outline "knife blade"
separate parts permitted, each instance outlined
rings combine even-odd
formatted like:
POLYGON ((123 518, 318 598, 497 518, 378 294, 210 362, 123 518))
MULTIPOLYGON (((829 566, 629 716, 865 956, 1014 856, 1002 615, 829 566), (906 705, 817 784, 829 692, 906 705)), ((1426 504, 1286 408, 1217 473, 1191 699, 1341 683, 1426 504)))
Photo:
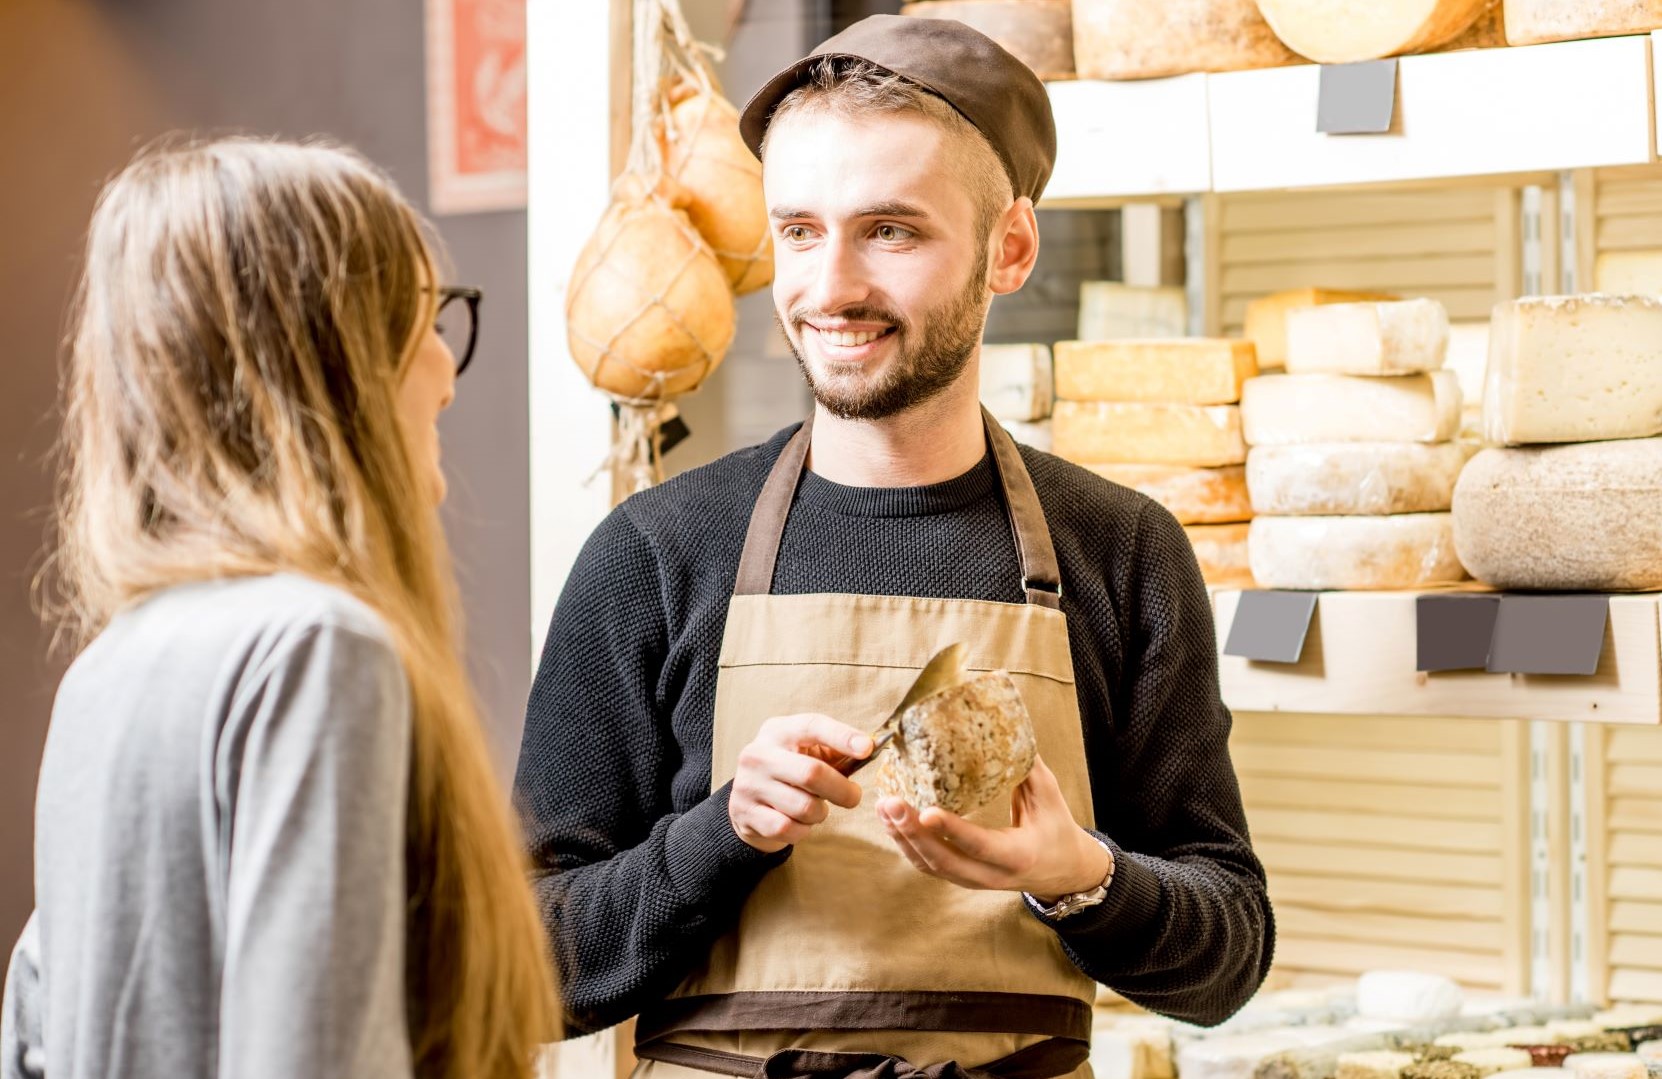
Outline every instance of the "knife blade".
POLYGON ((847 758, 836 769, 846 776, 852 776, 871 762, 899 731, 898 720, 905 711, 919 701, 962 680, 967 648, 962 642, 949 645, 939 651, 926 663, 893 711, 872 733, 874 744, 872 752, 862 759, 847 758))

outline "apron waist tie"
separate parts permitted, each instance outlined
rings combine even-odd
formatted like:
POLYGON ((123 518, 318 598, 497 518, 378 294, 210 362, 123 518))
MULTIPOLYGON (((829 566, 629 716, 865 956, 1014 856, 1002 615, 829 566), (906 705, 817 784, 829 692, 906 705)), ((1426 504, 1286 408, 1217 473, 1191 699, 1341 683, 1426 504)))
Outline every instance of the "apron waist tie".
POLYGON ((692 1046, 661 1042, 637 1048, 639 1058, 746 1079, 1053 1079, 1070 1074, 1088 1060, 1089 1044, 1072 1038, 1053 1038, 974 1069, 950 1060, 920 1068, 900 1058, 873 1053, 850 1053, 792 1049, 780 1050, 765 1059, 692 1046))

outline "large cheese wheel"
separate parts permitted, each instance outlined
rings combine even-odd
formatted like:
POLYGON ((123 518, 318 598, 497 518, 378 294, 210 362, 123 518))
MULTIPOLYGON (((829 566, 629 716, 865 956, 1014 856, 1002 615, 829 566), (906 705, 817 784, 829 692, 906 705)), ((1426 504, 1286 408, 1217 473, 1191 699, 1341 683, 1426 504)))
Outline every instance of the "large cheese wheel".
POLYGON ((906 16, 953 19, 962 22, 992 39, 1025 64, 1044 80, 1071 79, 1075 72, 1071 0, 923 0, 902 5, 901 14, 906 16))
POLYGON ((1484 450, 1471 460, 1457 485, 1453 502, 1455 536, 1462 561, 1475 577, 1499 588, 1605 591, 1662 589, 1662 438, 1541 447, 1484 450))
POLYGON ((1258 374, 1253 345, 1245 340, 1214 338, 1180 338, 1165 340, 1135 340, 1088 342, 1058 342, 1055 351, 1056 396, 1073 401, 1159 401, 1205 405, 1231 404, 1239 401, 1242 383, 1258 374))
POLYGON ((1463 467, 1478 448, 1475 442, 1460 441, 1440 443, 1330 443, 1255 447, 1249 452, 1246 476, 1254 512, 1261 515, 1292 516, 1371 515, 1447 511, 1451 508, 1454 488, 1463 467))
POLYGON ((1425 374, 1378 378, 1338 375, 1267 375, 1246 381, 1240 405, 1245 436, 1251 445, 1285 445, 1318 442, 1438 442, 1450 440, 1459 429, 1462 397, 1455 372, 1444 370, 1425 374))
POLYGON ((1504 0, 1505 35, 1509 44, 1522 45, 1556 41, 1645 33, 1662 27, 1662 0, 1504 0))
POLYGON ((1442 512, 1386 516, 1258 517, 1252 522, 1250 541, 1251 570, 1259 587, 1313 590, 1403 590, 1463 580, 1466 575, 1456 555, 1451 515, 1442 512))
POLYGON ((725 273, 682 209, 688 197, 665 179, 651 195, 635 177, 627 175, 619 180, 613 200, 575 264, 567 299, 568 345, 575 361, 599 389, 626 399, 657 400, 694 390, 722 360, 734 335, 736 315, 725 273))
POLYGON ((1161 77, 1193 72, 1216 72, 1280 66, 1300 62, 1280 41, 1261 17, 1256 0, 1073 0, 1074 55, 1079 77, 1122 80, 1161 77))
POLYGON ((1290 373, 1326 373, 1380 376, 1431 372, 1443 368, 1449 342, 1449 321, 1443 304, 1426 298, 1403 301, 1317 305, 1288 312, 1286 370, 1290 373))
POLYGON ((1444 976, 1420 972, 1397 970, 1371 970, 1363 973, 1357 981, 1357 1013, 1364 1019, 1397 1021, 1403 1023, 1430 1023, 1458 1015, 1464 1002, 1464 994, 1458 984, 1444 976))
POLYGON ((1244 468, 1238 465, 1215 468, 1137 464, 1094 464, 1086 467, 1104 478, 1147 495, 1166 508, 1183 524, 1215 524, 1249 521, 1253 515, 1244 468))
POLYGON ((1229 405, 1208 406, 1133 402, 1057 402, 1052 419, 1055 454, 1080 464, 1133 463, 1215 466, 1242 464, 1246 458, 1246 445, 1242 438, 1240 409, 1229 405))
POLYGON ((1292 311, 1311 306, 1369 301, 1393 301, 1400 298, 1393 294, 1311 288, 1278 292, 1264 296, 1247 303, 1244 322, 1244 336, 1255 344, 1259 367, 1266 370, 1284 367, 1287 350, 1287 320, 1292 311))
POLYGON ((1259 0, 1259 7, 1272 29, 1295 52, 1319 63, 1345 63, 1429 51, 1446 44, 1468 30, 1488 9, 1488 0, 1259 0))
POLYGON ((771 233, 762 186, 761 164, 746 146, 739 131, 737 110, 724 97, 684 84, 673 91, 668 130, 664 133, 666 169, 686 193, 685 212, 715 253, 735 293, 741 296, 769 285, 773 276, 771 233))

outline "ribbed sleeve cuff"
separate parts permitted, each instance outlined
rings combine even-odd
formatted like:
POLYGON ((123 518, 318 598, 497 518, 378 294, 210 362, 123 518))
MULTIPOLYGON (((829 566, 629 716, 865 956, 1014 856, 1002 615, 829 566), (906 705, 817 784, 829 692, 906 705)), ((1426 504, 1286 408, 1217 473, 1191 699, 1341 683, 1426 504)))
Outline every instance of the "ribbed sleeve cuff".
POLYGON ((1163 889, 1161 879, 1134 856, 1124 851, 1109 838, 1093 831, 1092 835, 1109 847, 1115 862, 1114 875, 1103 902, 1059 920, 1043 918, 1028 904, 1031 913, 1053 929, 1066 941, 1089 941, 1095 946, 1107 941, 1130 941, 1145 937, 1159 916, 1163 898, 1163 889))
POLYGON ((766 854, 750 846, 737 836, 728 817, 728 804, 732 786, 728 783, 676 819, 667 830, 664 855, 668 877, 684 902, 696 904, 733 895, 747 895, 765 873, 788 859, 790 848, 774 854, 766 854))

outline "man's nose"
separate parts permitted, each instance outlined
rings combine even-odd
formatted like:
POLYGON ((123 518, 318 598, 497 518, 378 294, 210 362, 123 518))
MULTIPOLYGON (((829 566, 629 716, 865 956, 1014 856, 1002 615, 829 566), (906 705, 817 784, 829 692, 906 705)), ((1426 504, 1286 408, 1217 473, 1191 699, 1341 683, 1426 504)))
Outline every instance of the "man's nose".
POLYGON ((868 297, 870 290, 863 262, 853 244, 845 239, 833 237, 821 248, 809 300, 812 305, 824 311, 834 311, 862 302, 868 297))

